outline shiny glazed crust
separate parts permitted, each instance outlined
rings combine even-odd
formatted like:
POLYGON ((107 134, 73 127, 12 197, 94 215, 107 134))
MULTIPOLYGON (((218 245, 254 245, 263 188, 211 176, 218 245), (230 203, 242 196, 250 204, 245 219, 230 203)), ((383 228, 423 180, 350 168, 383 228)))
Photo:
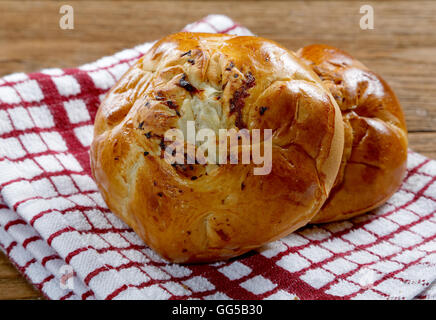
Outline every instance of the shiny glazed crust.
POLYGON ((346 219, 366 212, 381 205, 397 190, 401 183, 406 169, 407 155, 407 131, 404 116, 398 100, 393 91, 381 77, 368 69, 361 63, 343 51, 327 45, 312 45, 300 49, 296 54, 315 71, 332 94, 342 111, 345 133, 343 159, 337 179, 328 199, 320 211, 311 222, 316 223, 328 222, 346 219))
POLYGON ((94 177, 109 208, 133 228, 145 242, 167 260, 184 263, 223 260, 239 255, 288 234, 309 222, 325 201, 332 187, 340 165, 343 148, 343 126, 340 111, 332 96, 323 86, 317 76, 292 53, 274 42, 256 37, 190 33, 178 33, 167 37, 155 44, 120 80, 109 92, 99 108, 95 122, 94 137, 91 147, 91 165, 94 177), (163 138, 165 131, 171 128, 185 129, 187 120, 195 121, 196 128, 227 129, 272 129, 272 169, 269 175, 253 175, 255 164, 191 165, 170 165, 163 157, 165 145, 163 138))

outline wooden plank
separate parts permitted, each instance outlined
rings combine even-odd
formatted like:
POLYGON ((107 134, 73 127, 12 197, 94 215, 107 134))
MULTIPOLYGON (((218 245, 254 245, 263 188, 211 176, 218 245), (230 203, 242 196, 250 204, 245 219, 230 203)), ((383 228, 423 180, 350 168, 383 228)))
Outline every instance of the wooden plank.
POLYGON ((436 159, 436 132, 415 132, 413 133, 409 133, 408 136, 409 144, 413 150, 422 154, 432 159, 436 159))
POLYGON ((305 45, 322 42, 337 46, 348 51, 379 73, 392 85, 404 107, 409 129, 413 131, 436 131, 436 32, 436 3, 432 1, 414 1, 413 5, 406 1, 387 1, 367 2, 373 5, 375 12, 375 30, 360 30, 359 25, 360 15, 359 10, 361 3, 357 1, 244 1, 240 2, 224 1, 176 1, 121 1, 69 1, 75 10, 75 30, 61 30, 58 25, 60 3, 48 1, 0 1, 0 75, 18 71, 34 71, 44 67, 73 67, 137 44, 157 39, 169 33, 178 31, 186 24, 213 12, 227 14, 259 35, 273 39, 294 50, 305 45))
POLYGON ((8 260, 6 256, 0 251, 0 300, 9 299, 40 299, 44 297, 33 286, 29 284, 26 280, 15 268, 8 260))

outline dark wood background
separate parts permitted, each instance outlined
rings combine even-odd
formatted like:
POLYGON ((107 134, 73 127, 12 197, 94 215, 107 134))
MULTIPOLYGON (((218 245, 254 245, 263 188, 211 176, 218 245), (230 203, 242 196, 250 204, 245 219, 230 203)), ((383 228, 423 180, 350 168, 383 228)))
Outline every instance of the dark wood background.
MULTIPOLYGON (((188 23, 199 19, 210 13, 226 14, 258 35, 273 39, 293 50, 312 43, 327 43, 348 51, 386 79, 398 95, 405 112, 409 133, 409 141, 411 149, 436 159, 436 1, 237 1, 70 1, 65 2, 51 1, 0 1, 0 76, 15 72, 29 72, 48 67, 73 67, 139 44, 160 38, 164 35, 178 31, 188 23), (62 4, 72 5, 74 9, 75 30, 61 30, 59 26, 59 9, 62 4), (359 9, 364 4, 372 4, 375 14, 375 30, 360 30, 359 23, 361 16, 359 9)), ((20 299, 41 297, 11 265, 5 256, 0 253, 0 299, 20 299)))

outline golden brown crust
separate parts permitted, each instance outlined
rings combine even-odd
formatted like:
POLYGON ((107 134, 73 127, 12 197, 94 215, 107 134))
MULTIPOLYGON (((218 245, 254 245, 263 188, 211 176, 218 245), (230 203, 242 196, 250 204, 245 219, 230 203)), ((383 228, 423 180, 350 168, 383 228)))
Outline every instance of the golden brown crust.
POLYGON ((199 262, 226 259, 239 255, 285 235, 306 224, 317 212, 327 197, 337 175, 343 148, 343 126, 339 108, 330 94, 322 85, 317 76, 292 53, 275 43, 261 38, 191 33, 178 33, 167 37, 155 44, 122 78, 108 94, 98 110, 95 122, 94 140, 91 146, 91 165, 95 179, 109 208, 131 226, 145 242, 165 258, 177 262, 199 262), (216 130, 222 128, 273 129, 272 170, 269 175, 253 175, 254 164, 195 165, 172 166, 163 159, 162 140, 165 131, 170 128, 184 128, 187 120, 193 120, 198 128, 206 127, 216 130))
POLYGON ((341 109, 344 121, 345 137, 343 158, 340 170, 331 194, 319 213, 314 218, 311 222, 315 223, 336 221, 346 219, 368 211, 384 203, 400 186, 406 168, 407 152, 407 131, 403 113, 398 100, 393 91, 381 77, 369 70, 361 63, 343 51, 327 45, 312 45, 300 49, 296 54, 316 72, 326 86, 331 92, 341 109))

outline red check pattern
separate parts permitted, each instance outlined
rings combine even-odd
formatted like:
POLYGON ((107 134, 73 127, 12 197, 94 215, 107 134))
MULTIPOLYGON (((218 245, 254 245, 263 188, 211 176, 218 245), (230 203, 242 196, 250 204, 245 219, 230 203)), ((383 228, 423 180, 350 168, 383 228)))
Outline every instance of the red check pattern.
MULTIPOLYGON (((77 68, 67 69, 48 69, 28 74, 18 73, 0 78, 0 246, 25 277, 50 299, 391 299, 434 298, 436 290, 430 285, 436 278, 436 162, 413 152, 409 152, 408 171, 401 189, 382 207, 368 214, 349 221, 306 227, 259 250, 230 261, 204 265, 186 266, 167 263, 143 243, 132 230, 108 210, 90 175, 88 150, 92 137, 93 121, 99 104, 105 93, 116 81, 152 44, 147 43, 77 68), (69 277, 60 271, 67 265, 74 270, 72 287, 65 289, 60 285, 69 277)), ((212 15, 187 26, 184 30, 241 34, 252 34, 225 16, 212 15)))

